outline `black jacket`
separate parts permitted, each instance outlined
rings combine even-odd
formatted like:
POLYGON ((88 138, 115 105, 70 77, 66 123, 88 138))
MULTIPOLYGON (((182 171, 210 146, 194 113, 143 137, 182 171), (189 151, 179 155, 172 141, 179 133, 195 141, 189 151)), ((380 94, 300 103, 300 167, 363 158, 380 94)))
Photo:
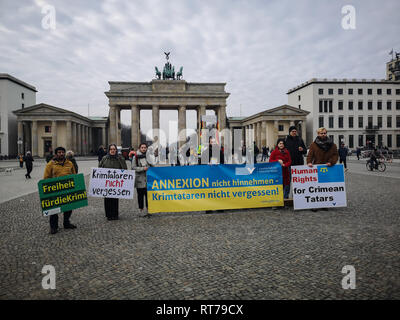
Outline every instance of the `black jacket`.
POLYGON ((26 165, 26 167, 32 167, 33 163, 32 163, 34 160, 32 156, 31 155, 27 155, 23 157, 23 161, 25 161, 26 165))
POLYGON ((299 136, 293 137, 289 135, 286 138, 285 142, 285 146, 288 150, 289 151, 292 162, 291 164, 292 166, 297 165, 304 165, 304 155, 307 153, 307 149, 303 141, 299 136), (299 151, 299 147, 303 147, 303 151, 299 151))

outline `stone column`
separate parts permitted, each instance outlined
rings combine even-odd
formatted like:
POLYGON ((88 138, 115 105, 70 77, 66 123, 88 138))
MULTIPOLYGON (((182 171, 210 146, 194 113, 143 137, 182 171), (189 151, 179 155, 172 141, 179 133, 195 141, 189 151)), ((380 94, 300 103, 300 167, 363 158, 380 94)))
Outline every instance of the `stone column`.
POLYGON ((86 134, 86 127, 87 126, 83 125, 81 127, 82 136, 82 140, 81 145, 82 145, 81 150, 82 148, 82 154, 85 155, 86 153, 86 139, 87 141, 86 134))
POLYGON ((38 121, 34 120, 32 122, 32 135, 31 133, 32 141, 32 156, 38 156, 38 143, 37 126, 37 122, 38 121))
POLYGON ((131 105, 131 142, 132 146, 136 151, 139 147, 140 141, 140 132, 139 128, 140 120, 140 108, 136 105, 131 105))
MULTIPOLYGON (((104 127, 101 128, 102 134, 102 139, 100 144, 104 146, 105 147, 107 147, 106 136, 106 128, 104 127)), ((96 150, 97 150, 99 146, 96 146, 96 150)))
POLYGON ((82 155, 83 151, 82 153, 82 126, 81 124, 77 124, 77 150, 79 155, 82 155))
POLYGON ((109 143, 112 144, 116 144, 117 142, 117 132, 118 126, 117 128, 116 109, 116 105, 112 105, 110 104, 109 116, 110 120, 110 128, 109 126, 110 134, 110 139, 109 143))
POLYGON ((73 150, 72 143, 73 139, 72 134, 71 121, 69 120, 67 121, 66 122, 66 139, 67 137, 66 145, 66 149, 69 150, 73 150))
POLYGON ((52 135, 52 148, 54 154, 54 150, 58 147, 57 140, 57 121, 52 121, 51 129, 52 135))
MULTIPOLYGON (((206 105, 200 105, 197 109, 197 124, 198 140, 198 144, 201 144, 200 136, 201 128, 202 116, 206 115, 206 105)), ((204 127, 203 129, 205 129, 204 127)))
POLYGON ((116 120, 117 136, 116 140, 117 146, 120 146, 121 144, 121 108, 117 106, 115 110, 116 110, 116 120))
POLYGON ((226 105, 220 105, 218 109, 218 118, 220 130, 222 130, 226 128, 226 105))
POLYGON ((31 131, 30 122, 24 122, 23 125, 24 130, 24 134, 23 134, 25 138, 24 145, 25 147, 24 150, 26 154, 26 151, 31 151, 32 153, 31 138, 31 131))
POLYGON ((160 129, 160 123, 159 110, 159 106, 157 105, 153 105, 152 108, 152 129, 160 129))
POLYGON ((88 127, 84 125, 83 128, 83 154, 87 155, 88 151, 88 127))
POLYGON ((258 148, 261 150, 261 122, 257 122, 257 134, 256 139, 258 148))
POLYGON ((89 153, 93 150, 94 152, 93 143, 92 136, 92 132, 93 128, 92 127, 88 127, 88 142, 89 140, 88 147, 88 153, 89 153))
POLYGON ((274 146, 276 142, 279 134, 279 122, 278 120, 274 120, 274 134, 273 140, 272 142, 274 146))
MULTIPOLYGON (((301 135, 305 145, 306 145, 307 148, 306 135, 306 120, 303 120, 301 124, 301 135)), ((356 135, 353 136, 356 137, 356 135)), ((356 143, 356 141, 353 142, 356 143)))
POLYGON ((261 126, 261 147, 266 146, 266 121, 262 121, 261 126))
POLYGON ((23 133, 23 125, 22 121, 18 121, 17 123, 18 127, 18 141, 17 139, 18 143, 20 141, 23 143, 20 143, 16 146, 18 146, 18 152, 19 154, 23 154, 24 152, 24 142, 26 142, 22 140, 24 140, 23 133))
MULTIPOLYGON (((178 107, 178 138, 181 131, 186 129, 186 106, 182 105, 178 107)), ((182 137, 179 139, 178 144, 180 148, 185 142, 185 139, 182 133, 182 137), (181 140, 184 139, 183 141, 181 140)))
POLYGON ((74 122, 71 123, 72 131, 72 136, 71 151, 72 149, 74 153, 76 153, 78 152, 77 147, 77 124, 74 122))

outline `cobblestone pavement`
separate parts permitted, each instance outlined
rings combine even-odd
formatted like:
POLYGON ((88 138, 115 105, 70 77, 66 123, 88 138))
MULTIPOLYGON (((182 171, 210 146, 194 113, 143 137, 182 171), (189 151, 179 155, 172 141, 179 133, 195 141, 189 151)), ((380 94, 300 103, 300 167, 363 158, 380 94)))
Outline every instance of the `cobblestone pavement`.
POLYGON ((120 200, 120 221, 108 221, 104 218, 103 199, 89 198, 89 206, 74 211, 71 220, 79 228, 75 230, 61 230, 55 235, 49 235, 48 218, 41 217, 37 192, 0 204, 0 299, 400 299, 400 231, 398 179, 348 173, 347 178, 348 207, 316 212, 266 209, 229 211, 206 214, 202 212, 156 214, 149 218, 138 218, 136 201, 120 200), (346 265, 354 265, 356 272, 356 290, 342 290, 342 268, 346 265), (56 272, 56 290, 44 290, 41 285, 44 275, 40 273, 44 265, 54 265, 56 272))

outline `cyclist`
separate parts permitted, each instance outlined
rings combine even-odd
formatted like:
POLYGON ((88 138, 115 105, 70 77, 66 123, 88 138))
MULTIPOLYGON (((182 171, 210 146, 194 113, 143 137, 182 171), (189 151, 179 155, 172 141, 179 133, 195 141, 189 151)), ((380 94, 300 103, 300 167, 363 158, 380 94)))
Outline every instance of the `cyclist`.
POLYGON ((369 162, 372 170, 374 166, 376 170, 377 168, 378 170, 378 159, 383 157, 379 150, 375 147, 371 153, 369 162))

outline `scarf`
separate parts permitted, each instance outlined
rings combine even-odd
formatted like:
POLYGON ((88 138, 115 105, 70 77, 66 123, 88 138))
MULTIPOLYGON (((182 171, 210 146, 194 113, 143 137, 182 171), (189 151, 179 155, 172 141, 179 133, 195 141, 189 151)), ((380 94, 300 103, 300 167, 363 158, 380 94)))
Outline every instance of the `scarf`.
POLYGON ((321 140, 317 135, 317 137, 314 142, 316 143, 319 148, 326 152, 332 147, 333 143, 328 137, 326 140, 321 140))

